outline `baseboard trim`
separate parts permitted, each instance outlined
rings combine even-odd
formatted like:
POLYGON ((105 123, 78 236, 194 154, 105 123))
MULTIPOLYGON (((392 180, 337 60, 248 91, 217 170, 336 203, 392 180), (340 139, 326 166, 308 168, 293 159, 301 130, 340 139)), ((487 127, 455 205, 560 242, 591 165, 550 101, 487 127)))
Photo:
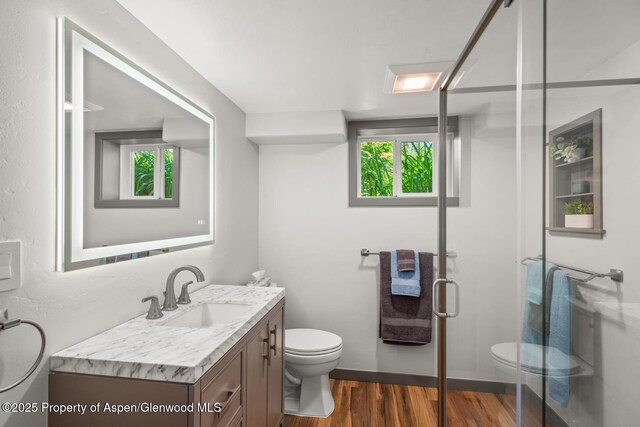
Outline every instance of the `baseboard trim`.
MULTIPOLYGON (((335 369, 329 375, 332 379, 382 383, 387 384, 409 385, 427 387, 437 387, 437 378, 432 376, 355 370, 347 369, 335 369)), ((514 395, 516 394, 516 385, 512 383, 508 383, 492 381, 450 378, 447 382, 449 390, 460 390, 478 392, 514 395)), ((547 425, 555 427, 569 427, 569 425, 546 403, 547 425)), ((542 400, 528 385, 523 385, 522 388, 525 400, 531 401, 533 405, 542 409, 542 400)))
MULTIPOLYGON (((427 387, 437 387, 437 378, 432 376, 368 371, 364 371, 347 369, 335 369, 330 374, 330 378, 336 379, 369 382, 375 382, 387 384, 409 385, 427 387)), ((504 394, 515 394, 515 385, 507 383, 482 380, 461 379, 451 378, 447 381, 449 389, 504 394)))

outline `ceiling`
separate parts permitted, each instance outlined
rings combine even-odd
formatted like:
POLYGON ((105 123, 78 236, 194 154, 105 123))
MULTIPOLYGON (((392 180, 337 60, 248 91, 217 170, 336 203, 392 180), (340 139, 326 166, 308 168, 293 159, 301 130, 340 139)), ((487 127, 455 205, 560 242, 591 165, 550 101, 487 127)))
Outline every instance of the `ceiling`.
MULTIPOLYGON (((437 114, 437 93, 387 94, 383 92, 387 65, 450 61, 457 58, 490 2, 485 0, 188 0, 159 2, 154 0, 117 0, 199 72, 247 113, 270 113, 342 110, 349 119, 401 117, 437 114)), ((616 7, 604 7, 601 0, 562 0, 549 3, 548 52, 548 80, 572 80, 584 78, 593 70, 640 39, 640 28, 637 24, 640 8, 639 0, 617 0, 616 7)), ((498 13, 464 66, 465 74, 458 87, 516 84, 518 1, 513 6, 498 13)), ((541 48, 542 24, 538 10, 525 10, 522 15, 526 66, 541 70, 535 51, 541 48)), ((466 96, 465 101, 453 104, 457 114, 474 111, 487 102, 483 96, 466 96)), ((515 110, 513 97, 504 96, 511 109, 515 110)))
POLYGON ((103 108, 102 110, 85 112, 84 117, 84 131, 110 131, 144 129, 162 129, 164 120, 194 117, 193 115, 158 93, 89 52, 85 51, 84 58, 84 96, 86 100, 103 108))
POLYGON ((269 0, 191 0, 159 2, 155 0, 117 0, 206 78, 247 113, 342 110, 350 117, 393 117, 437 112, 437 95, 409 94, 393 95, 382 93, 387 65, 448 61, 455 60, 490 2, 486 0, 269 0))

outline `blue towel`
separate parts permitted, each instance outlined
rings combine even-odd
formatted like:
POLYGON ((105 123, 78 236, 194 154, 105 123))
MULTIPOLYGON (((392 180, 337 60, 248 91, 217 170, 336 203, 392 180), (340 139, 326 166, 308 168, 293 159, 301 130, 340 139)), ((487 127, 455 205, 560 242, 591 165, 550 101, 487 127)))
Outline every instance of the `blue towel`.
POLYGON ((398 264, 397 251, 391 251, 391 295, 399 295, 415 297, 420 297, 421 292, 420 281, 419 255, 417 251, 415 251, 415 270, 408 272, 398 272, 398 264))
MULTIPOLYGON (((543 303, 543 290, 542 290, 544 279, 542 271, 542 261, 533 261, 527 265, 527 300, 532 303, 539 305, 543 303)), ((545 269, 547 274, 554 265, 546 261, 545 269)))
MULTIPOLYGON (((549 336, 546 343, 548 347, 553 347, 561 352, 548 352, 552 357, 546 359, 546 366, 558 369, 570 367, 570 349, 571 343, 570 339, 571 327, 571 284, 567 273, 559 269, 553 273, 553 283, 550 307, 546 308, 550 311, 550 321, 549 336)), ((565 408, 568 404, 570 391, 569 386, 569 376, 560 376, 548 377, 550 397, 565 408)), ((530 307, 527 301, 525 308, 523 327, 522 342, 543 345, 543 335, 530 327, 528 321, 530 307)), ((537 267, 538 271, 542 272, 541 263, 531 263, 528 268, 537 267)), ((523 362, 527 362, 527 354, 523 354, 523 362)), ((527 280, 527 287, 534 283, 527 280)), ((542 296, 541 287, 540 294, 542 296)))
MULTIPOLYGON (((570 362, 571 343, 570 339, 571 329, 571 284, 568 275, 562 271, 556 271, 553 278, 554 282, 551 304, 550 328, 550 332, 548 345, 561 351, 563 353, 554 353, 560 356, 555 357, 548 361, 552 366, 561 367, 568 367, 570 362)), ((560 404, 564 407, 568 406, 569 396, 569 377, 568 376, 552 377, 549 382, 551 398, 560 404)))

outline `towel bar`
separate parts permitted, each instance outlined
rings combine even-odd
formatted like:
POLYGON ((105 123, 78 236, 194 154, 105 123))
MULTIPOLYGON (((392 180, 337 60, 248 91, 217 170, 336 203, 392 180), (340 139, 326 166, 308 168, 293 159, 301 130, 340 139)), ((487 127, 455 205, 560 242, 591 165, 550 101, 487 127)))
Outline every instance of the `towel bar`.
MULTIPOLYGON (((378 256, 381 254, 378 252, 372 252, 368 249, 363 248, 360 252, 361 256, 365 257, 368 256, 373 255, 378 256)), ((447 257, 449 258, 453 258, 457 257, 457 253, 454 251, 448 251, 447 253, 447 257)), ((433 255, 435 257, 439 256, 435 252, 433 255)))
MULTIPOLYGON (((578 281, 587 282, 597 277, 599 278, 603 278, 607 277, 616 282, 619 283, 623 282, 624 275, 622 270, 618 269, 610 269, 609 273, 600 273, 580 268, 568 266, 550 261, 546 261, 552 264, 563 269, 566 269, 589 275, 585 278, 579 278, 571 277, 578 281)), ((542 261, 542 256, 540 255, 536 257, 530 257, 524 258, 520 263, 525 264, 529 261, 542 261)))

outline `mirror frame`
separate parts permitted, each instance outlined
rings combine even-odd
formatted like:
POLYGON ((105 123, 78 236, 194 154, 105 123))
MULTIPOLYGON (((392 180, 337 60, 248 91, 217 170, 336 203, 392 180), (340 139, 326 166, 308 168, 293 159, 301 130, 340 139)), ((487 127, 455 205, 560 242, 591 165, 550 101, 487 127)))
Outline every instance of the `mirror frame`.
POLYGON ((215 140, 216 127, 215 117, 91 34, 67 18, 58 18, 57 27, 57 205, 56 271, 68 271, 105 264, 114 259, 119 261, 213 244, 215 225, 215 140), (209 225, 207 234, 93 248, 84 248, 84 134, 84 108, 72 108, 70 126, 67 126, 65 107, 66 95, 65 71, 67 55, 72 55, 71 65, 73 69, 71 84, 72 105, 83 105, 83 64, 82 57, 84 50, 88 51, 205 122, 209 125, 209 225), (71 47, 68 53, 65 45, 69 40, 71 47))

